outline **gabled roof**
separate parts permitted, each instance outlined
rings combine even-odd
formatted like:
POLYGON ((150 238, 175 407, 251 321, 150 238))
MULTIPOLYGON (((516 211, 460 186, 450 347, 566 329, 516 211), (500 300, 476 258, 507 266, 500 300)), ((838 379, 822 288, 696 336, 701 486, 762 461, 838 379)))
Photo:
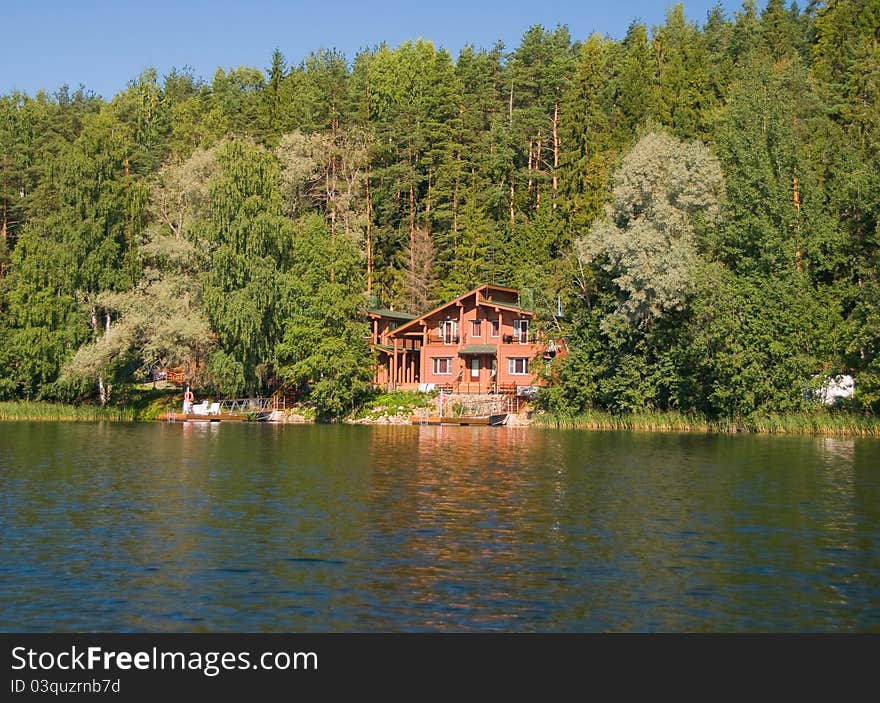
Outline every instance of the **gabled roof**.
MULTIPOLYGON (((409 331, 419 325, 426 319, 447 308, 456 305, 469 296, 478 294, 481 291, 493 290, 510 293, 520 293, 517 289, 510 288, 488 284, 484 284, 461 295, 456 298, 433 309, 401 325, 391 332, 389 336, 396 336, 401 333, 409 331)), ((529 314, 533 313, 515 304, 497 301, 481 301, 477 298, 478 304, 484 304, 492 307, 496 307, 529 314)))
POLYGON ((416 315, 400 311, 383 308, 368 308, 366 311, 368 315, 376 316, 394 320, 409 321, 417 317, 416 315))
POLYGON ((533 314, 533 311, 527 309, 521 306, 510 303, 500 302, 501 301, 481 300, 477 304, 495 308, 501 308, 517 312, 520 312, 529 314, 533 314))

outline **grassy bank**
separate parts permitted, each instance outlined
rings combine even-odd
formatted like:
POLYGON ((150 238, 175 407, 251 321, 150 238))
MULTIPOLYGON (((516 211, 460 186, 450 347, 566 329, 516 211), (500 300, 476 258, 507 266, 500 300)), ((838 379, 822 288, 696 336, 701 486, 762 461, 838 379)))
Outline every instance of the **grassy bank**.
POLYGON ((664 412, 646 412, 618 415, 606 411, 592 410, 575 416, 535 415, 532 424, 539 426, 570 429, 664 431, 673 432, 731 433, 851 436, 880 437, 880 418, 840 412, 836 413, 825 412, 772 414, 747 418, 712 420, 696 413, 664 412))
POLYGON ((118 403, 102 406, 95 404, 72 404, 35 401, 18 401, 0 402, 0 420, 47 421, 107 421, 124 422, 156 420, 160 413, 176 408, 178 404, 177 396, 163 391, 149 391, 145 392, 130 392, 121 397, 118 403))
POLYGON ((390 421, 394 418, 407 418, 421 409, 430 406, 434 399, 430 394, 401 391, 376 393, 346 418, 348 422, 380 423, 390 421))

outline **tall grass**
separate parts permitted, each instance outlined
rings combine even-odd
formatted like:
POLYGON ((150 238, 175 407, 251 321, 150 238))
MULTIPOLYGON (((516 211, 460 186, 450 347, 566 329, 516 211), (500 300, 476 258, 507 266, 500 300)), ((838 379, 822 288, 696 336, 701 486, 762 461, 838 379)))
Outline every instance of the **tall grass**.
POLYGON ((647 411, 628 414, 615 414, 600 410, 590 410, 574 416, 536 415, 533 420, 534 425, 567 429, 624 430, 717 433, 737 433, 807 435, 864 436, 869 437, 880 436, 880 418, 843 412, 785 413, 727 419, 712 420, 697 413, 683 413, 675 411, 647 411))
POLYGON ((177 394, 160 391, 128 392, 120 394, 117 404, 102 406, 95 404, 72 404, 37 401, 18 401, 0 402, 0 420, 47 421, 106 421, 125 422, 158 420, 160 413, 177 407, 177 394))
POLYGON ((134 421, 140 419, 141 412, 137 408, 111 406, 107 407, 88 405, 72 405, 57 403, 18 401, 0 402, 0 420, 56 421, 60 420, 71 421, 134 421))
POLYGON ((628 414, 617 414, 600 410, 588 410, 580 414, 571 416, 537 415, 533 416, 533 423, 540 426, 569 429, 618 430, 634 430, 683 432, 687 431, 706 432, 714 431, 712 424, 706 418, 694 413, 647 411, 628 414))
POLYGON ((880 437, 880 418, 857 414, 838 412, 840 413, 794 413, 772 414, 751 418, 747 423, 748 431, 761 434, 799 434, 880 437))

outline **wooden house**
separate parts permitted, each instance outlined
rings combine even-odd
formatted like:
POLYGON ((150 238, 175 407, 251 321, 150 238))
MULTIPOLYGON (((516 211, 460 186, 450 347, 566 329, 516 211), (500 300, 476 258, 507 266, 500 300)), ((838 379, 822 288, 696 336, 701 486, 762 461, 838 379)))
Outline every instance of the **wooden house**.
POLYGON ((373 346, 378 355, 374 383, 386 388, 415 389, 430 384, 450 391, 462 393, 515 393, 535 384, 535 378, 530 369, 531 360, 548 352, 548 348, 537 339, 533 326, 534 312, 521 307, 518 290, 492 285, 483 285, 420 316, 414 316, 387 310, 370 310, 373 346))
MULTIPOLYGON (((391 309, 379 308, 371 308, 366 311, 371 330, 371 344, 378 360, 374 373, 374 386, 387 387, 393 386, 390 374, 390 357, 394 349, 388 335, 401 325, 415 319, 415 315, 391 309)), ((410 384, 415 382, 409 380, 410 384)))

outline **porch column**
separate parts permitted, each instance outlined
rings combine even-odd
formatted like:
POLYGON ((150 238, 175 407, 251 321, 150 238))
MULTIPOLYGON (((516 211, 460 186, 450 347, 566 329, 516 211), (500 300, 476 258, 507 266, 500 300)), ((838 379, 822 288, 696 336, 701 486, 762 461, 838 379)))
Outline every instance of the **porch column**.
MULTIPOLYGON (((464 310, 464 304, 460 301, 458 302, 459 316, 458 326, 459 336, 457 350, 462 348, 464 337, 464 326, 463 322, 464 310)), ((461 368, 460 374, 461 376, 461 383, 469 382, 470 380, 467 376, 469 372, 465 358, 457 354, 458 362, 461 368)))
POLYGON ((393 351, 391 369, 391 384, 393 389, 397 389, 398 378, 397 380, 398 372, 398 339, 395 337, 393 341, 393 351))
POLYGON ((426 363, 428 340, 428 325, 423 322, 422 325, 422 345, 419 358, 419 364, 420 370, 419 374, 420 380, 424 382, 427 377, 426 363))

